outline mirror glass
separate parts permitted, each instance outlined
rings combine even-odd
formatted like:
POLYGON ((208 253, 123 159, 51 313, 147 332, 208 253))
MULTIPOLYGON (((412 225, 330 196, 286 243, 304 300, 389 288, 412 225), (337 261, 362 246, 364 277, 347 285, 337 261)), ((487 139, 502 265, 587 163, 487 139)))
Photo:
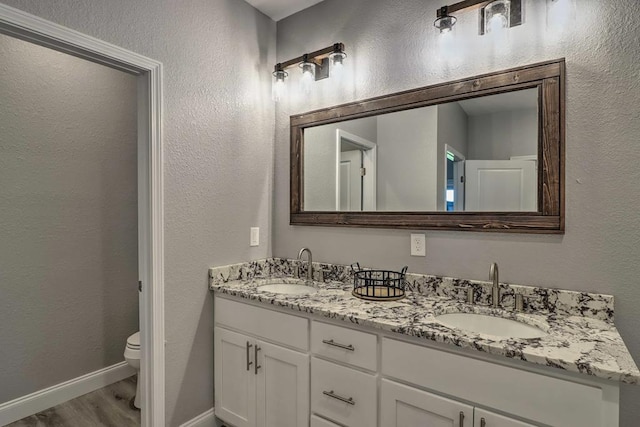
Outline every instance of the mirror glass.
POLYGON ((531 88, 407 110, 304 128, 303 160, 304 211, 451 212, 538 212, 538 185, 540 110, 538 88, 531 88))

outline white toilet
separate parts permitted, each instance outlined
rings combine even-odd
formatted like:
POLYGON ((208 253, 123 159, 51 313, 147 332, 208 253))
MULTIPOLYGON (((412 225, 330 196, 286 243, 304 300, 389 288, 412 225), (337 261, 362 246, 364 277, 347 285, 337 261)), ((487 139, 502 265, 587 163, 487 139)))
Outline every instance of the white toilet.
POLYGON ((140 332, 137 332, 128 337, 124 353, 125 360, 137 371, 137 384, 135 398, 133 403, 136 408, 140 409, 140 339, 140 332))

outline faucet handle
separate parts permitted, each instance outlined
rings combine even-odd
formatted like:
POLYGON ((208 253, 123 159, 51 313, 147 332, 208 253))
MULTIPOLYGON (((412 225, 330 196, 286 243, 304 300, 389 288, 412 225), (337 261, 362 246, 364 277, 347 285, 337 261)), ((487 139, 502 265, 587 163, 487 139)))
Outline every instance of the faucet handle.
POLYGON ((465 290, 466 294, 466 303, 472 305, 474 304, 474 292, 475 290, 473 286, 469 285, 460 285, 458 286, 454 286, 454 289, 457 291, 465 290))
POLYGON ((314 280, 318 282, 324 283, 326 279, 326 275, 329 271, 328 269, 319 267, 315 269, 314 270, 314 280))
POLYGON ((516 292, 515 297, 515 302, 514 304, 516 313, 517 312, 523 312, 524 310, 524 301, 527 300, 527 301, 531 300, 538 301, 542 300, 542 297, 537 295, 524 295, 516 292))

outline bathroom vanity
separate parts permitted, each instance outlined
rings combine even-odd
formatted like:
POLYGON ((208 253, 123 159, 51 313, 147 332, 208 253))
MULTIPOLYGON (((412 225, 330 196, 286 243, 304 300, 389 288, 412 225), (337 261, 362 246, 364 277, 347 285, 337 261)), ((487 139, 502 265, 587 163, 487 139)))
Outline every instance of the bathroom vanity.
POLYGON ((328 274, 327 282, 314 282, 312 294, 275 293, 260 287, 279 283, 302 286, 306 283, 294 277, 297 261, 272 259, 210 269, 210 286, 215 296, 215 415, 230 426, 393 427, 451 425, 458 427, 557 426, 618 426, 619 383, 637 384, 640 374, 613 324, 613 298, 609 296, 500 284, 500 310, 486 306, 491 290, 488 283, 421 275, 408 275, 409 291, 405 299, 392 302, 367 302, 352 296, 349 268, 318 263, 328 274), (513 319, 543 329, 543 337, 531 339, 492 336, 446 326, 436 318, 445 313, 473 313, 513 319), (511 309, 517 294, 532 296, 523 313, 516 313, 511 309), (466 295, 472 295, 473 304, 468 305, 466 295), (460 290, 473 289, 471 294, 460 290))

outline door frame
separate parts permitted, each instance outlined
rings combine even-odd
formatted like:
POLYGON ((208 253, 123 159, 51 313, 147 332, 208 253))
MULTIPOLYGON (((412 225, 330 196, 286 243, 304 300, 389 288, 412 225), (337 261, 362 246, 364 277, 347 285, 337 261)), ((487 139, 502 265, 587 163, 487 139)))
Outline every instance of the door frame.
POLYGON ((342 139, 345 139, 351 143, 363 148, 363 166, 369 173, 365 175, 363 182, 368 185, 363 185, 363 211, 375 211, 377 204, 376 196, 377 194, 377 144, 359 136, 352 134, 341 129, 336 129, 336 182, 336 211, 340 211, 340 177, 341 145, 342 139))
MULTIPOLYGON (((448 187, 447 177, 448 161, 447 154, 450 152, 461 162, 463 167, 467 158, 449 144, 445 144, 444 147, 444 197, 444 209, 446 212, 446 194, 448 187)), ((456 211, 464 211, 465 207, 464 203, 465 199, 465 185, 466 181, 461 183, 458 178, 461 176, 465 176, 465 171, 463 170, 461 175, 458 168, 454 183, 454 190, 456 195, 462 195, 457 197, 455 203, 456 211)))
POLYGON ((142 426, 148 427, 165 425, 164 283, 164 243, 163 176, 162 111, 163 68, 161 63, 146 57, 0 3, 0 33, 43 46, 116 69, 137 76, 138 128, 138 218, 139 278, 142 283, 140 310, 141 354, 141 388, 143 396, 142 426))

